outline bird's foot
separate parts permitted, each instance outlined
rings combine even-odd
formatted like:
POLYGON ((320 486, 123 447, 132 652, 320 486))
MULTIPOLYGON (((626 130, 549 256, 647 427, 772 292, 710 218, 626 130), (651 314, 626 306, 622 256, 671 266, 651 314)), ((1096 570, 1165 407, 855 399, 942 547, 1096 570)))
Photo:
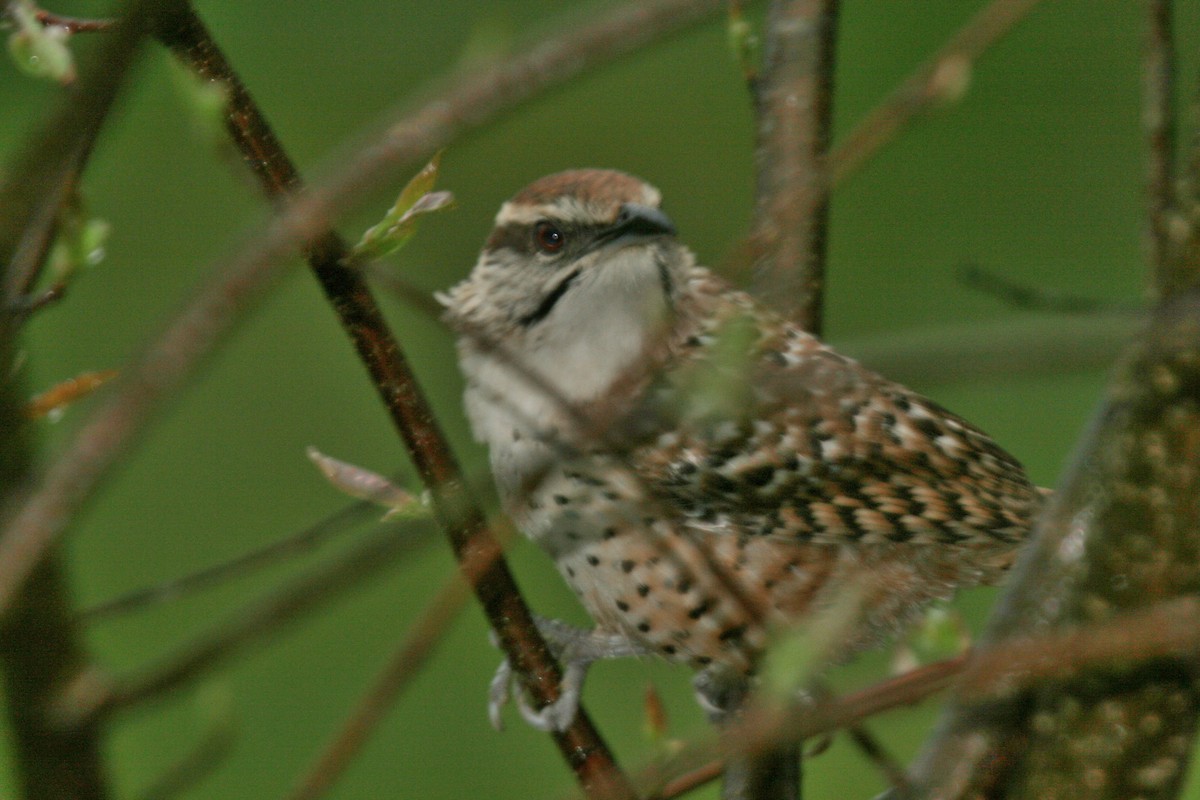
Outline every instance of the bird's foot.
POLYGON ((502 661, 490 682, 488 696, 488 717, 495 730, 503 730, 502 709, 509 702, 515 686, 516 705, 523 719, 537 730, 549 732, 564 732, 573 722, 578 710, 583 683, 591 664, 602 659, 644 655, 647 651, 622 634, 578 628, 558 620, 536 617, 535 622, 552 655, 563 665, 562 679, 559 685, 559 697, 553 702, 539 709, 533 708, 527 695, 519 685, 519 679, 508 658, 502 661))

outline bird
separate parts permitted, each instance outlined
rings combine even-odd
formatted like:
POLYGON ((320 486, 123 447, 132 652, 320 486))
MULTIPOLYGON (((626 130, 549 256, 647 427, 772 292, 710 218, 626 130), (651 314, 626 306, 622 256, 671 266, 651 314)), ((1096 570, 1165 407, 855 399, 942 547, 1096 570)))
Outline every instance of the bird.
MULTIPOLYGON (((754 676, 775 633, 810 622, 848 595, 856 598, 851 621, 840 628, 829 659, 842 660, 899 635, 929 605, 966 586, 997 583, 1013 561, 1044 498, 1017 460, 976 427, 936 403, 848 359, 701 264, 679 239, 657 189, 637 177, 610 169, 579 169, 552 174, 531 183, 504 204, 469 276, 438 296, 447 323, 456 331, 465 409, 474 437, 484 445, 503 508, 523 534, 547 552, 596 625, 580 636, 553 619, 538 624, 566 665, 561 699, 540 711, 521 706, 526 719, 541 729, 564 730, 574 717, 587 664, 608 656, 655 655, 693 667, 702 703, 714 714, 724 704, 722 689, 754 676)), ((493 681, 490 707, 495 724, 512 676, 505 663, 493 681)))

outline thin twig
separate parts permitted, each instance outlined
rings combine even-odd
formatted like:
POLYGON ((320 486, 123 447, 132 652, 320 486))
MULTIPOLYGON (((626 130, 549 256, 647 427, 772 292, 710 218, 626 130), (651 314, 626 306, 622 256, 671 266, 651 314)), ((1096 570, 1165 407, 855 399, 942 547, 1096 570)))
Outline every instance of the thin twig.
POLYGON ((965 25, 930 59, 922 65, 857 125, 846 138, 833 149, 830 168, 833 186, 839 185, 900 132, 914 117, 941 102, 956 98, 966 86, 973 62, 1034 9, 1041 0, 993 0, 965 25))
POLYGON ((847 727, 847 733, 863 754, 882 774, 891 786, 903 797, 908 795, 910 787, 907 773, 877 738, 862 724, 856 723, 847 727))
MULTIPOLYGON (((20 321, 43 309, 60 301, 66 296, 67 285, 65 281, 60 281, 34 295, 22 295, 13 299, 9 309, 15 319, 20 321)), ((52 240, 52 235, 46 238, 47 248, 52 240)))
POLYGON ((366 500, 346 506, 305 529, 270 542, 263 546, 240 554, 229 560, 209 566, 191 573, 136 590, 80 611, 80 619, 90 624, 116 616, 127 614, 155 605, 184 598, 209 588, 252 575, 266 568, 301 555, 311 553, 354 525, 378 517, 378 507, 366 500))
POLYGON ((108 686, 98 685, 87 691, 63 697, 57 705, 56 715, 65 720, 102 716, 160 699, 166 694, 215 669, 248 645, 260 643, 268 636, 278 635, 286 626, 364 582, 413 552, 430 534, 427 528, 424 534, 407 526, 389 524, 349 551, 268 593, 153 665, 132 676, 114 679, 108 686))
POLYGON ((1147 257, 1154 283, 1160 293, 1167 293, 1177 287, 1173 285, 1178 249, 1174 240, 1172 219, 1177 212, 1175 189, 1176 129, 1175 100, 1175 50, 1173 38, 1173 0, 1145 0, 1147 27, 1144 40, 1142 69, 1143 109, 1142 115, 1146 153, 1146 228, 1145 233, 1147 257))
MULTIPOLYGON (((442 586, 409 631, 405 639, 358 702, 335 736, 306 772, 304 776, 287 796, 287 800, 314 800, 327 792, 351 763, 401 692, 427 661, 449 625, 465 606, 471 595, 467 586, 459 576, 455 576, 442 586)), ((465 566, 472 574, 479 575, 486 571, 478 564, 465 566)))
POLYGON ((697 743, 665 764, 656 764, 639 774, 638 786, 672 786, 678 779, 692 789, 720 774, 715 764, 731 757, 777 747, 780 742, 803 740, 848 727, 885 712, 912 705, 953 687, 966 702, 983 703, 1018 694, 1044 682, 1066 679, 1088 668, 1169 657, 1194 658, 1200 651, 1200 599, 1182 598, 1118 616, 1107 622, 1066 631, 1011 639, 950 659, 932 663, 849 694, 822 700, 809 707, 784 713, 769 709, 753 710, 719 741, 697 743))
POLYGON ((116 23, 115 19, 101 18, 87 18, 66 16, 39 9, 35 12, 37 20, 44 25, 64 28, 72 33, 104 32, 111 30, 116 23))
MULTIPOLYGON (((764 59, 760 72, 748 75, 756 110, 756 193, 754 223, 749 239, 753 254, 756 294, 787 318, 814 335, 821 334, 830 195, 828 152, 832 123, 834 60, 839 0, 771 0, 764 35, 764 59)), ((722 797, 726 800, 772 800, 801 797, 800 749, 793 746, 753 758, 727 769, 722 797)))
MULTIPOLYGON (((0 503, 7 523, 29 485, 35 480, 28 424, 19 414, 17 380, 12 370, 17 329, 27 315, 13 308, 26 297, 44 266, 59 213, 130 69, 149 20, 161 4, 147 1, 126 3, 124 21, 82 70, 82 77, 40 131, 28 138, 5 170, 0 188, 0 503)), ((61 555, 42 545, 27 551, 19 581, 11 587, 0 614, 0 652, 9 735, 15 763, 15 777, 23 796, 35 800, 81 800, 108 796, 109 788, 103 762, 103 729, 95 720, 63 728, 53 725, 45 713, 47 703, 90 667, 84 639, 76 624, 61 555)))
POLYGON ((173 800, 194 788, 213 773, 226 759, 232 751, 236 738, 236 727, 232 718, 223 718, 214 722, 192 749, 164 772, 139 796, 139 800, 173 800))
POLYGON ((757 293, 790 319, 816 335, 820 335, 829 203, 828 148, 832 119, 834 44, 836 40, 837 0, 774 0, 769 7, 765 35, 763 68, 753 82, 757 122, 756 168, 757 180, 755 221, 750 240, 754 256, 757 293))
POLYGON ((723 760, 715 759, 688 771, 681 775, 666 782, 658 792, 649 796, 648 800, 672 800, 700 788, 717 779, 724 773, 725 765, 723 760))
POLYGON ((1016 309, 1039 311, 1058 314, 1140 314, 1146 311, 1144 304, 1110 301, 1073 293, 1058 291, 1016 281, 1001 274, 971 263, 959 265, 957 272, 959 280, 968 287, 996 297, 1016 309))

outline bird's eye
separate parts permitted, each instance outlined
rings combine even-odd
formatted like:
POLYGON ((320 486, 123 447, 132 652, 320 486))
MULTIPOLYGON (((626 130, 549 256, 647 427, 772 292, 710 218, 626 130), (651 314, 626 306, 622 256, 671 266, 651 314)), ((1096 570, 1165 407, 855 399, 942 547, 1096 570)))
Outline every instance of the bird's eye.
POLYGON ((561 250, 565 243, 566 238, 561 229, 551 222, 543 220, 536 224, 534 230, 534 243, 543 253, 556 253, 561 250))

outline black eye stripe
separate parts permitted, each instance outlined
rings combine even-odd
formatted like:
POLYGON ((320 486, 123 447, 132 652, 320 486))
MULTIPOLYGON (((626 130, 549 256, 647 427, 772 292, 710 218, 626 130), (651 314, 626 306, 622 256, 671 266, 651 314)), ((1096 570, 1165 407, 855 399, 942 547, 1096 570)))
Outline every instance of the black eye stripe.
MULTIPOLYGON (((525 255, 530 255, 544 251, 536 246, 535 225, 527 223, 508 223, 494 228, 485 245, 486 250, 494 251, 505 249, 525 255)), ((561 222, 553 223, 565 238, 565 245, 558 253, 575 252, 594 240, 603 231, 609 226, 585 224, 573 224, 561 222)))

